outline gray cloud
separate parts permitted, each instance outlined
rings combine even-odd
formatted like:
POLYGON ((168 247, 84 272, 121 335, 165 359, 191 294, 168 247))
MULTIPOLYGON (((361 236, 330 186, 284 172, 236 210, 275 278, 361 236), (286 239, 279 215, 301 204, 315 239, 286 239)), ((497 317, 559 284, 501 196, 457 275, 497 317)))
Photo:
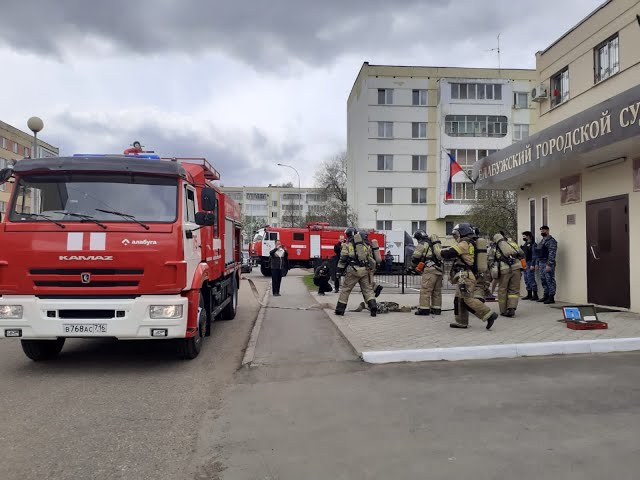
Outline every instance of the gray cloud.
POLYGON ((64 147, 62 154, 69 155, 75 153, 120 153, 135 140, 140 140, 147 150, 152 150, 165 157, 205 157, 220 172, 223 184, 231 186, 246 185, 265 186, 284 174, 276 163, 286 163, 298 159, 301 155, 302 146, 294 143, 275 144, 257 128, 248 133, 240 132, 234 136, 225 135, 211 127, 204 131, 184 129, 178 131, 172 126, 156 121, 145 122, 144 126, 130 128, 110 117, 93 119, 80 115, 64 112, 53 117, 51 124, 60 126, 52 132, 64 147))
MULTIPOLYGON (((230 2, 203 0, 169 0, 160 2, 152 0, 116 0, 93 2, 82 0, 37 1, 33 0, 11 0, 4 2, 0 19, 1 41, 15 49, 64 58, 67 54, 88 48, 92 44, 108 44, 119 53, 138 55, 177 53, 196 54, 218 51, 260 68, 279 70, 297 62, 326 64, 340 54, 359 53, 374 61, 376 56, 418 48, 445 56, 448 45, 467 41, 491 48, 499 31, 520 34, 523 25, 535 27, 526 31, 532 52, 543 47, 578 20, 574 15, 561 15, 577 9, 584 10, 584 0, 568 0, 561 3, 548 0, 520 7, 509 0, 492 2, 440 0, 329 0, 317 1, 285 0, 230 2), (36 19, 41 28, 24 28, 36 19)), ((477 56, 477 51, 469 51, 470 58, 477 56)))

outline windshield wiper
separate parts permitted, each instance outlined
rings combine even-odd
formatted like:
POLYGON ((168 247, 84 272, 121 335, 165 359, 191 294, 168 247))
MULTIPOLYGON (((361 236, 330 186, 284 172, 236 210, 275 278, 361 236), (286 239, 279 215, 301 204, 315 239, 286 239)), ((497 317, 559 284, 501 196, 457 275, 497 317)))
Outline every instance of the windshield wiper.
POLYGON ((94 209, 97 211, 104 213, 110 214, 117 215, 130 220, 138 224, 148 230, 150 229, 150 227, 144 223, 138 220, 132 215, 110 210, 98 209, 94 209))
POLYGON ((104 229, 107 229, 107 226, 102 223, 96 219, 89 215, 74 213, 63 211, 54 212, 54 213, 63 214, 69 216, 80 218, 81 218, 81 222, 88 221, 92 222, 104 229))
POLYGON ((63 229, 67 227, 63 224, 54 220, 50 217, 46 215, 41 214, 27 213, 23 213, 19 215, 25 215, 35 217, 42 218, 58 226, 63 229))

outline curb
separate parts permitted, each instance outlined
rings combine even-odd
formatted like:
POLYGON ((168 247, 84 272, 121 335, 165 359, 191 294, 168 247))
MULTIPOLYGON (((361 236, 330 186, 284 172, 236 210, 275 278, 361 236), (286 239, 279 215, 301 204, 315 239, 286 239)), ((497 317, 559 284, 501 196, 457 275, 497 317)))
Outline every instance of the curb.
POLYGON ((355 333, 334 314, 332 310, 328 309, 323 309, 323 310, 327 316, 336 327, 339 332, 351 347, 357 356, 361 359, 363 359, 364 352, 363 351, 364 347, 355 333))
POLYGON ((631 338, 586 340, 513 344, 442 348, 403 350, 375 351, 362 352, 362 358, 365 362, 377 364, 403 362, 450 361, 538 356, 601 353, 624 352, 640 350, 640 337, 631 338))
MULTIPOLYGON (((255 357, 255 351, 258 338, 264 318, 266 314, 266 307, 261 307, 256 318, 256 321, 253 327, 241 365, 241 367, 250 367, 255 357)), ((270 288, 267 288, 264 295, 261 303, 265 306, 270 292, 270 288)))

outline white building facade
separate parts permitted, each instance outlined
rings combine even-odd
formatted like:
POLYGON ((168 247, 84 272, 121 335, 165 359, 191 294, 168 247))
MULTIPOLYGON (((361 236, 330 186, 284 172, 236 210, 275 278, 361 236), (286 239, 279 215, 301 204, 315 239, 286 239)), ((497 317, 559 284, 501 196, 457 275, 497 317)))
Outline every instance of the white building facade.
POLYGON ((347 190, 349 204, 357 214, 359 225, 384 230, 403 230, 412 232, 419 228, 441 235, 447 234, 478 195, 471 183, 462 172, 453 178, 452 200, 445 202, 449 172, 448 152, 452 153, 460 165, 469 173, 476 161, 527 136, 535 127, 529 92, 535 82, 535 70, 506 70, 418 67, 372 66, 365 62, 356 80, 348 101, 347 190))

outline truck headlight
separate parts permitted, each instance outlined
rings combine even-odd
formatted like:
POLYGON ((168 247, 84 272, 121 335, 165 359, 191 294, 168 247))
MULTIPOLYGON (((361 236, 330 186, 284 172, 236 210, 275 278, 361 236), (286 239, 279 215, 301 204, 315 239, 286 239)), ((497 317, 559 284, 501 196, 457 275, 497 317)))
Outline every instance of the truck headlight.
POLYGON ((0 319, 22 319, 23 315, 23 307, 20 305, 0 305, 0 319))
POLYGON ((174 319, 181 318, 183 314, 183 305, 151 305, 150 308, 150 318, 155 319, 174 319))

